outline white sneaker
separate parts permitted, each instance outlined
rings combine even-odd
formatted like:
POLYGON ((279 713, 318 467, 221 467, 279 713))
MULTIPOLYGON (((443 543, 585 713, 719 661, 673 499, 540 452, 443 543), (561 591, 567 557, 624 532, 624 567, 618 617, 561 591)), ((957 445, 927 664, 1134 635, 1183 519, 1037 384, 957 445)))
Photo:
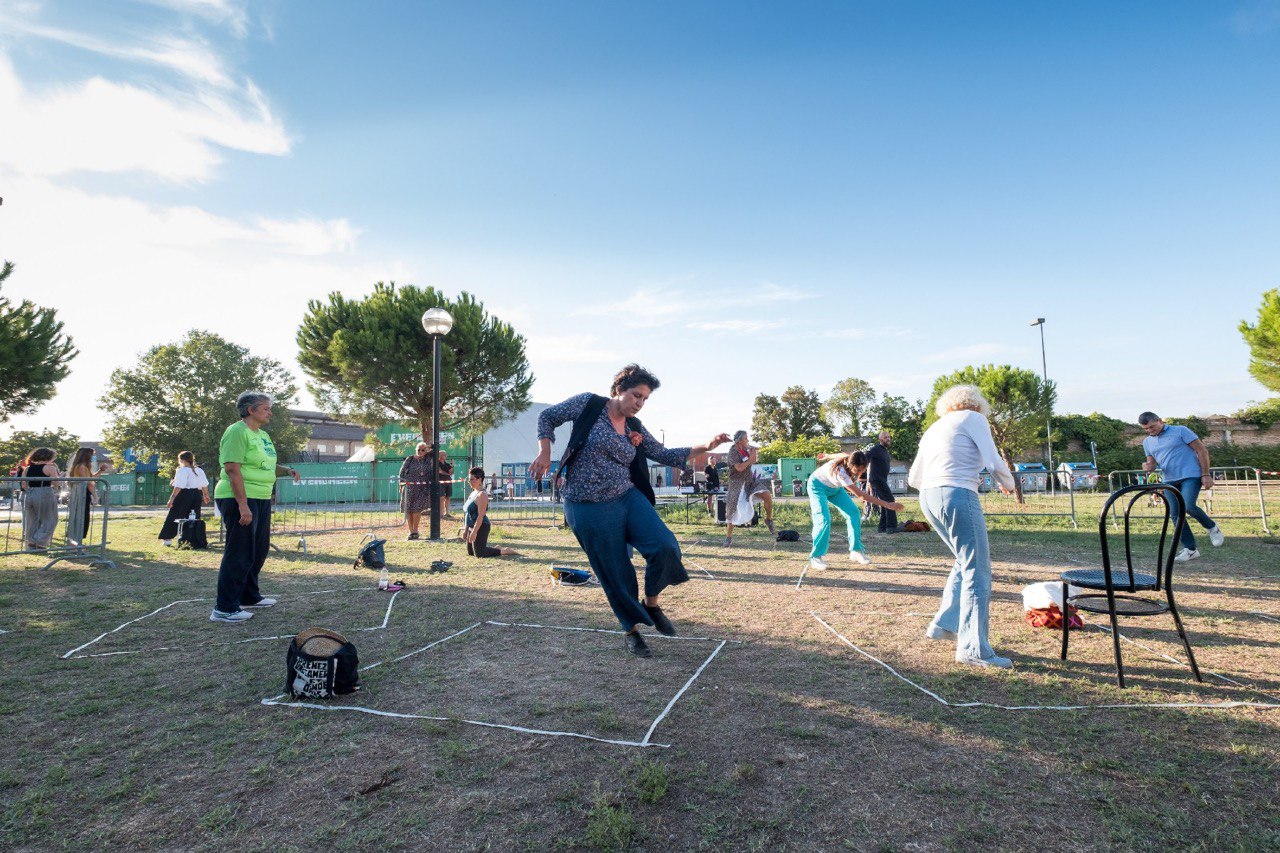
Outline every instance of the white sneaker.
POLYGON ((824 570, 828 568, 828 564, 821 559, 816 557, 809 560, 809 567, 815 569, 822 569, 824 570))
POLYGON ((1224 545, 1225 537, 1217 524, 1207 532, 1211 543, 1215 548, 1224 545))
POLYGON ((242 609, 234 612, 227 612, 213 609, 209 618, 212 622, 237 623, 246 621, 252 618, 254 614, 242 609))
POLYGON ((925 632, 925 637, 932 640, 947 640, 954 641, 956 638, 956 633, 942 628, 935 623, 931 622, 925 632))
POLYGON ((264 597, 257 602, 252 604, 243 604, 241 608, 268 608, 277 604, 277 599, 264 597))
POLYGON ((1198 559, 1200 555, 1198 550, 1190 549, 1183 547, 1174 558, 1174 562, 1187 562, 1191 560, 1198 559))
POLYGON ((166 547, 172 547, 172 540, 160 540, 162 541, 162 545, 166 547))
POLYGON ((864 565, 868 565, 872 562, 863 551, 851 551, 849 557, 852 562, 864 565))

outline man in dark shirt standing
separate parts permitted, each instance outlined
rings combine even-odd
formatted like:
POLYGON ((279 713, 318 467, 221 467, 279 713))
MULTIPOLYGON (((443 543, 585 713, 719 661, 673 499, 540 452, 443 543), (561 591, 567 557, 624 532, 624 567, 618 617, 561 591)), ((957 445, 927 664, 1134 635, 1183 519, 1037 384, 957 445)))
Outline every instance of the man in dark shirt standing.
MULTIPOLYGON (((888 482, 891 461, 888 449, 891 438, 889 431, 881 431, 878 436, 877 442, 866 451, 869 463, 867 473, 869 487, 876 497, 887 502, 893 502, 894 498, 888 482)), ((878 531, 882 533, 898 533, 898 524, 896 514, 893 510, 881 509, 878 531)))
POLYGON ((711 514, 715 498, 714 493, 720 489, 720 480, 714 460, 709 457, 705 468, 707 497, 706 502, 707 511, 711 514))

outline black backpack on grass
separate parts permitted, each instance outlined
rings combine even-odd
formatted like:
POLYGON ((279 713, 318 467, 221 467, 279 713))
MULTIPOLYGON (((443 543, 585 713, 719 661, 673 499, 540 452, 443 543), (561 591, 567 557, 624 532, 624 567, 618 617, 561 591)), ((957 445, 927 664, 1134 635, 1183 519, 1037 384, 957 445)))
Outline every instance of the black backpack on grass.
POLYGON ((291 642, 287 655, 285 690, 292 698, 326 699, 351 693, 359 689, 359 662, 356 647, 338 632, 321 628, 312 628, 299 633, 291 642))
POLYGON ((207 550, 208 546, 205 522, 201 519, 181 519, 177 521, 178 533, 177 549, 187 547, 194 550, 207 550))
POLYGON ((362 546, 353 564, 353 568, 364 567, 379 571, 386 567, 384 547, 387 541, 383 539, 375 539, 362 546))

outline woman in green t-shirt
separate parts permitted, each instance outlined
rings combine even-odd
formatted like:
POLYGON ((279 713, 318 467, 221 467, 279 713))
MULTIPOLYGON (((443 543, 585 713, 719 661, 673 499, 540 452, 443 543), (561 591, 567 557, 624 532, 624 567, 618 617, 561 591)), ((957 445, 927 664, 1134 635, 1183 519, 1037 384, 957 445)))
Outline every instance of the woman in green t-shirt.
POLYGON ((292 476, 296 483, 300 478, 296 470, 278 464, 275 446, 263 427, 270 421, 272 400, 267 394, 245 391, 237 399, 237 411, 242 419, 227 428, 220 441, 219 452, 222 474, 215 488, 214 497, 227 531, 217 586, 217 598, 210 621, 234 623, 245 621, 254 615, 246 608, 272 607, 277 601, 261 596, 257 580, 270 547, 271 497, 277 475, 292 476))

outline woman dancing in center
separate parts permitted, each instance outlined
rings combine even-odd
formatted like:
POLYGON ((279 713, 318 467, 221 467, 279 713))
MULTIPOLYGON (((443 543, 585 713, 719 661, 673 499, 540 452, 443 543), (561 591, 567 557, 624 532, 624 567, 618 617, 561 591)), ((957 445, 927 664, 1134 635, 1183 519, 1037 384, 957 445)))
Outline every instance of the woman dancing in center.
POLYGON ((807 486, 811 510, 813 540, 810 558, 810 567, 824 570, 829 566, 823 559, 829 548, 832 521, 828 504, 833 504, 845 516, 851 561, 865 565, 871 562, 864 552, 860 537, 861 514, 851 494, 887 510, 902 511, 903 505, 896 502, 886 502, 862 489, 857 484, 868 465, 868 459, 861 450, 850 454, 819 454, 818 459, 827 461, 809 477, 807 486))
POLYGON ((571 438, 569 459, 562 459, 561 470, 566 479, 563 491, 565 518, 583 549, 625 634, 627 650, 644 658, 651 654, 638 626, 651 625, 667 636, 675 635, 675 627, 658 604, 659 594, 668 586, 688 580, 676 538, 659 518, 649 496, 641 492, 638 481, 647 485, 647 474, 642 468, 636 477, 632 476, 637 453, 666 466, 692 470, 694 460, 729 440, 728 434, 717 435, 707 445, 666 449, 635 417, 659 383, 657 377, 634 363, 622 369, 614 378, 609 399, 585 392, 544 410, 538 418, 539 453, 528 471, 535 479, 548 473, 555 427, 575 420, 575 433, 585 432, 585 440, 575 449, 571 438), (633 546, 646 560, 644 597, 642 602, 628 547, 633 546))

